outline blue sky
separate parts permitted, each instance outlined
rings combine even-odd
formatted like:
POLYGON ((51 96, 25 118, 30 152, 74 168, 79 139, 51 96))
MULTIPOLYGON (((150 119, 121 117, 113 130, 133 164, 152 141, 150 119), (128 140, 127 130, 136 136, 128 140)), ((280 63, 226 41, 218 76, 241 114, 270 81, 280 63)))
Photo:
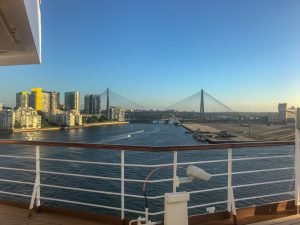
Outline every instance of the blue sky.
POLYGON ((276 110, 278 102, 287 102, 291 105, 300 106, 300 1, 296 0, 180 0, 49 0, 43 0, 41 4, 43 37, 43 61, 41 65, 0 67, 0 100, 7 105, 15 106, 15 92, 37 87, 62 92, 77 90, 83 95, 89 93, 100 93, 108 87, 141 105, 152 108, 162 108, 193 94, 204 88, 208 93, 237 111, 241 110, 264 111, 276 110))

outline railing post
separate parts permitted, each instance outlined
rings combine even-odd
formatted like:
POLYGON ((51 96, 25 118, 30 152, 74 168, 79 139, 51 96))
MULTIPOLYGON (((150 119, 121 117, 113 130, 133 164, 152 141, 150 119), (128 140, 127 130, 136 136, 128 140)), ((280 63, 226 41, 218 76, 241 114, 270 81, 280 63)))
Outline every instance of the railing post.
POLYGON ((178 180, 177 173, 177 151, 174 151, 173 154, 173 193, 176 193, 177 191, 177 181, 178 183, 177 178, 178 180))
POLYGON ((228 181, 227 198, 227 208, 228 212, 231 212, 231 203, 230 194, 230 190, 232 187, 232 150, 230 147, 228 150, 228 181))
POLYGON ((36 204, 37 209, 40 205, 40 146, 36 146, 35 150, 35 158, 36 170, 35 181, 32 194, 31 200, 29 208, 29 216, 31 216, 31 210, 32 210, 34 206, 34 201, 36 204))
POLYGON ((125 216, 125 180, 124 182, 125 176, 125 152, 123 149, 121 152, 121 217, 122 221, 124 220, 125 216))
POLYGON ((295 160, 294 164, 295 168, 294 170, 295 178, 295 205, 297 208, 297 213, 299 213, 300 197, 300 108, 297 108, 297 111, 295 123, 295 160))
POLYGON ((36 193, 36 207, 38 208, 40 205, 40 146, 36 146, 36 184, 37 188, 36 193))
POLYGON ((228 180, 227 197, 227 208, 228 212, 229 212, 233 215, 234 223, 236 225, 237 223, 237 216, 235 204, 233 188, 232 187, 232 148, 228 148, 228 180))

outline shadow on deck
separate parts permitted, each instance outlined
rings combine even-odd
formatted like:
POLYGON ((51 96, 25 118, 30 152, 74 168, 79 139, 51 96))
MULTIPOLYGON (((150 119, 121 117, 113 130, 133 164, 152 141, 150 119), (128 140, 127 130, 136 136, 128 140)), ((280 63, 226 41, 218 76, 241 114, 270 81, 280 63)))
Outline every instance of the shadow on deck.
POLYGON ((71 216, 61 215, 56 213, 46 212, 39 213, 33 212, 32 216, 28 218, 29 210, 22 208, 19 207, 0 204, 0 224, 7 225, 108 225, 108 224, 91 221, 84 219, 76 218, 71 216))
MULTIPOLYGON (((0 201, 0 224, 11 225, 114 225, 112 224, 119 225, 123 224, 119 219, 104 216, 98 216, 94 214, 56 208, 51 208, 41 207, 38 213, 34 211, 30 217, 28 217, 29 211, 24 205, 16 203, 0 201)), ((251 207, 237 210, 238 216, 237 220, 239 225, 270 225, 274 224, 279 225, 283 225, 300 224, 300 215, 295 215, 294 201, 284 202, 261 206, 251 207)), ((202 216, 191 217, 189 221, 189 225, 230 225, 234 224, 232 218, 229 213, 223 212, 218 212, 220 213, 209 214, 202 216)), ((127 221, 123 223, 128 225, 128 221, 127 221)))

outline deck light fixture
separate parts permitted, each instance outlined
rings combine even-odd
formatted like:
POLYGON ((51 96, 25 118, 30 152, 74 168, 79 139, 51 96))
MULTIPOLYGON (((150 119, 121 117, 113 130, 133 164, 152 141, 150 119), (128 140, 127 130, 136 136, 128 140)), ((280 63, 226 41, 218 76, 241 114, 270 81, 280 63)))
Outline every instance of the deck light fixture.
POLYGON ((207 181, 211 179, 212 175, 208 173, 204 170, 198 167, 191 165, 186 168, 186 173, 188 177, 185 177, 181 178, 177 177, 177 181, 176 186, 178 187, 180 184, 187 183, 191 182, 196 179, 201 180, 207 181))

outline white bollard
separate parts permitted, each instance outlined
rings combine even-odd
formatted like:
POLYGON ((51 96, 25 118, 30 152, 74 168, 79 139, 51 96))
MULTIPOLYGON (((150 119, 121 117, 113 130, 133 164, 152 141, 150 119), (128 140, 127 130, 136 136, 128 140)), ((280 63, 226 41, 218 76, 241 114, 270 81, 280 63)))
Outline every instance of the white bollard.
POLYGON ((175 193, 166 193, 165 196, 165 208, 164 221, 164 225, 188 225, 188 214, 187 203, 190 199, 190 194, 185 192, 179 192, 175 193))

